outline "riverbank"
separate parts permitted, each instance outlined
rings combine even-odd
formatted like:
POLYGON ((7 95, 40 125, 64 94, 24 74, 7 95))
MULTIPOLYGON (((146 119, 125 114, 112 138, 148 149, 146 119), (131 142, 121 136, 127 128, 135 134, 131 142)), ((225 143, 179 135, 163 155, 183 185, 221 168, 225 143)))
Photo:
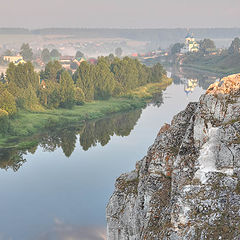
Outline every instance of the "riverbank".
POLYGON ((181 67, 187 68, 191 69, 196 70, 207 72, 214 73, 220 75, 228 75, 235 74, 239 72, 240 72, 240 68, 232 68, 224 69, 220 67, 215 66, 211 66, 195 64, 182 64, 181 67))
POLYGON ((163 90, 172 83, 172 79, 166 78, 160 83, 151 83, 136 89, 136 90, 130 92, 124 96, 117 98, 111 98, 108 100, 96 101, 88 102, 81 106, 75 106, 71 109, 59 109, 30 112, 28 111, 19 111, 16 117, 10 121, 10 130, 8 134, 0 136, 0 148, 10 147, 23 148, 32 144, 31 136, 35 135, 53 128, 63 128, 75 124, 81 125, 85 121, 103 118, 114 113, 130 111, 131 110, 145 107, 148 102, 153 96, 156 93, 163 90))
POLYGON ((191 55, 186 58, 180 66, 182 67, 186 67, 198 70, 206 71, 222 75, 228 75, 235 74, 240 72, 240 55, 233 55, 205 56, 191 55))

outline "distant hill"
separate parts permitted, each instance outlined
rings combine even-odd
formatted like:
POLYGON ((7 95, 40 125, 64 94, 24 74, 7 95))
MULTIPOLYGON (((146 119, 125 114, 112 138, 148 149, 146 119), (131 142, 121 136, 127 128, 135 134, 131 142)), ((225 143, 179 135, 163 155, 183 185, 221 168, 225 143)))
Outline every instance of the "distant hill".
POLYGON ((9 35, 13 34, 26 35, 42 35, 40 36, 49 35, 67 35, 75 38, 121 38, 133 40, 149 42, 149 48, 152 49, 160 47, 165 48, 172 44, 179 42, 183 42, 185 37, 188 32, 193 33, 196 39, 211 38, 211 39, 224 41, 224 43, 217 41, 216 44, 220 47, 224 46, 225 47, 230 43, 225 41, 228 39, 232 39, 240 35, 240 28, 195 28, 189 29, 185 28, 167 29, 112 29, 108 28, 104 29, 96 28, 51 28, 37 29, 31 30, 23 28, 0 28, 0 35, 8 34, 9 35))

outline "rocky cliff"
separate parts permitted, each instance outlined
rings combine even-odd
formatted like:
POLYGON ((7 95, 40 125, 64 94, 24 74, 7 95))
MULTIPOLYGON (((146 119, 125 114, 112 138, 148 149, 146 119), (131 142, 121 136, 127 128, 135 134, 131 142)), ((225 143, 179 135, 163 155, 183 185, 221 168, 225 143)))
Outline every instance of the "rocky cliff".
POLYGON ((149 149, 147 155, 140 161, 136 163, 136 169, 130 173, 121 175, 117 180, 115 186, 115 191, 111 198, 107 207, 107 234, 109 240, 148 240, 170 239, 174 240, 191 239, 240 239, 240 73, 225 78, 211 85, 198 103, 190 103, 185 110, 175 116, 170 125, 166 124, 162 127, 154 143, 149 149))

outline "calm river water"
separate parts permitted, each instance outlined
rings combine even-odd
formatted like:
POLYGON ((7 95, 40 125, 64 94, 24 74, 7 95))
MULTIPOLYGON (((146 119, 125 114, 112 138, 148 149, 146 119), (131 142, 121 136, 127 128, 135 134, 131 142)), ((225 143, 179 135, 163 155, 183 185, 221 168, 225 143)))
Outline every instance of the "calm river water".
POLYGON ((146 155, 148 148, 153 142, 161 126, 165 123, 169 123, 174 115, 185 108, 189 101, 197 101, 199 97, 215 78, 192 73, 187 74, 179 73, 172 75, 174 83, 161 94, 156 95, 152 102, 145 109, 114 115, 105 119, 89 122, 79 129, 66 129, 43 136, 38 146, 25 152, 19 152, 15 150, 0 150, 0 200, 0 240, 83 240, 90 240, 105 239, 105 207, 114 189, 115 179, 122 173, 133 170, 136 162, 146 155))

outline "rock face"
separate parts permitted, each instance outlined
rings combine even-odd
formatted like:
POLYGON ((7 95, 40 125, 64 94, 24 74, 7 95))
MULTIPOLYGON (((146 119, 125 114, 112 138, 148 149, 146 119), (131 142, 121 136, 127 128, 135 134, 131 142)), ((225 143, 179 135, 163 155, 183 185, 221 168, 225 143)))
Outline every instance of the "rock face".
POLYGON ((170 125, 166 124, 161 129, 154 143, 149 149, 147 155, 140 161, 136 163, 136 169, 130 173, 121 175, 117 180, 115 185, 116 189, 107 206, 107 230, 108 240, 148 240, 170 239, 174 240, 191 239, 240 239, 240 75, 232 75, 210 86, 206 94, 201 97, 199 103, 190 103, 185 110, 175 116, 170 125))

